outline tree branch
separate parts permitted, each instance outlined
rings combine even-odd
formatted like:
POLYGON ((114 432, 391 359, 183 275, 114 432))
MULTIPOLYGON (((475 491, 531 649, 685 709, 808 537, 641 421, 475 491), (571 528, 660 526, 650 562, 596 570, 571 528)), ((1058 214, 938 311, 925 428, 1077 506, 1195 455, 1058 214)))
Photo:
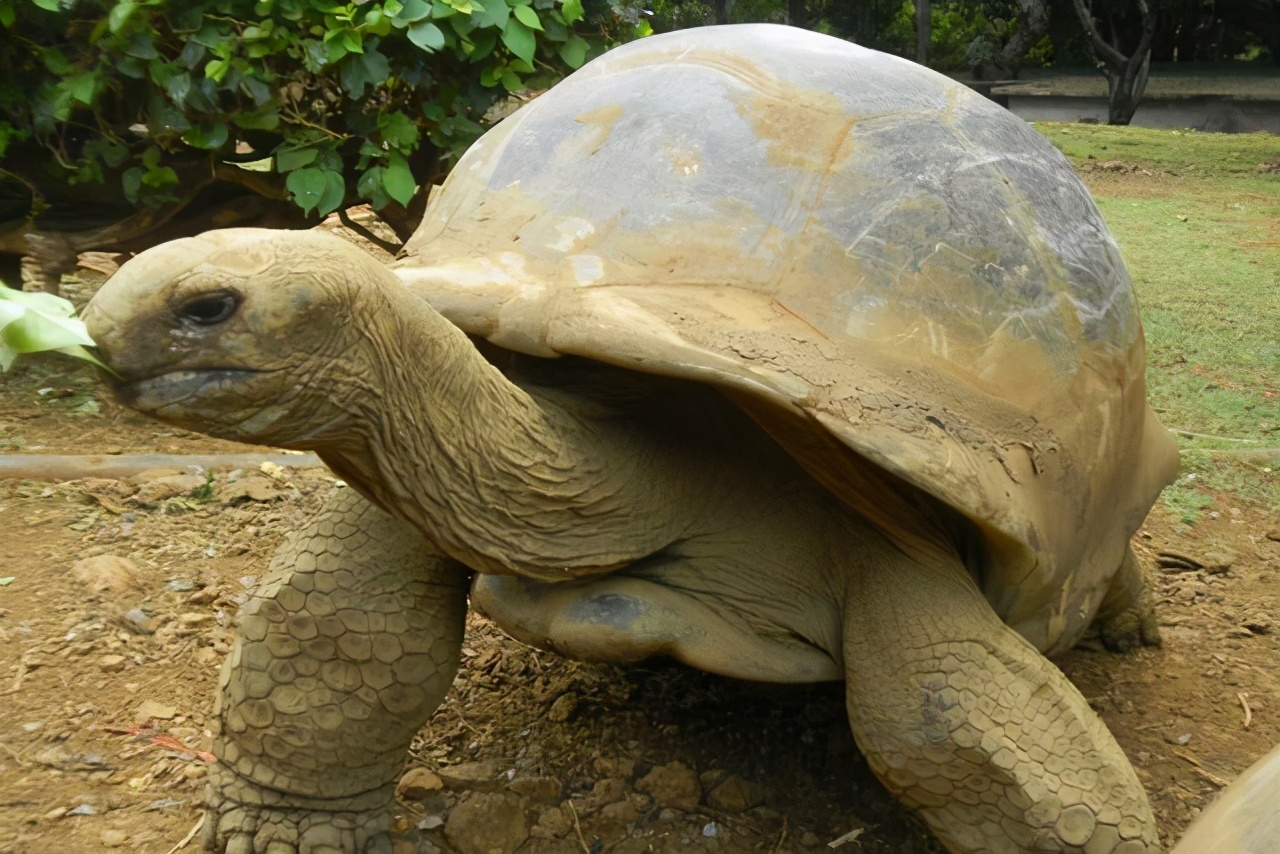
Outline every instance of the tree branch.
MULTIPOLYGON (((1099 32, 1092 13, 1091 5, 1087 6, 1084 0, 1071 0, 1093 48, 1103 62, 1117 69, 1122 69, 1126 64, 1128 59, 1114 47, 1106 42, 1099 32)), ((1145 7, 1145 0, 1143 0, 1143 7, 1145 7)))
POLYGON ((385 251, 394 256, 399 252, 401 245, 386 240, 378 236, 364 225, 350 218, 347 211, 344 207, 339 207, 337 211, 338 218, 344 226, 385 251))

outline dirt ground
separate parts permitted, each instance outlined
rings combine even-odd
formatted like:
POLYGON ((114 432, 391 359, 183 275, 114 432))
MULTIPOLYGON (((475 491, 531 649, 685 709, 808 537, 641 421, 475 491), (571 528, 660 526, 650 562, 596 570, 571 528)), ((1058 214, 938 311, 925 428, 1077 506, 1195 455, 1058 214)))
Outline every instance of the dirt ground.
MULTIPOLYGON (((129 479, 88 478, 60 483, 0 480, 0 852, 196 851, 190 835, 198 821, 216 673, 231 642, 233 617, 282 535, 299 525, 336 485, 326 470, 267 468, 182 478, 161 471, 129 479)), ((416 742, 411 764, 435 773, 417 772, 398 826, 425 851, 579 852, 818 852, 843 839, 843 851, 934 852, 942 850, 881 789, 856 751, 845 723, 841 687, 778 688, 737 683, 672 666, 621 667, 581 665, 523 648, 473 616, 455 688, 416 742)), ((1149 790, 1166 842, 1171 842, 1218 790, 1280 738, 1280 511, 1224 494, 1190 526, 1159 503, 1135 542, 1157 593, 1165 645, 1121 657, 1082 647, 1058 661, 1115 733, 1149 790)), ((52 355, 28 361, 0 379, 0 453, 226 453, 244 448, 157 425, 100 398, 91 371, 52 355)))

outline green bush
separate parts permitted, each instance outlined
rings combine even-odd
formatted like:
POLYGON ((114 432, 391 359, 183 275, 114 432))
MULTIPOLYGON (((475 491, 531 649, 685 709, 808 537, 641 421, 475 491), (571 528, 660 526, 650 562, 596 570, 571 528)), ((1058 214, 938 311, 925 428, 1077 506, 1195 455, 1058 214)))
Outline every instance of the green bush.
POLYGON ((417 186, 438 179, 452 160, 482 132, 487 111, 516 91, 547 87, 613 42, 637 33, 604 5, 595 13, 580 0, 184 0, 0 0, 0 221, 25 208, 27 217, 35 219, 60 198, 108 198, 135 209, 177 206, 212 179, 239 184, 267 196, 290 197, 307 213, 320 216, 359 199, 380 209, 392 202, 407 205, 417 186), (87 196, 67 189, 101 185, 87 196))

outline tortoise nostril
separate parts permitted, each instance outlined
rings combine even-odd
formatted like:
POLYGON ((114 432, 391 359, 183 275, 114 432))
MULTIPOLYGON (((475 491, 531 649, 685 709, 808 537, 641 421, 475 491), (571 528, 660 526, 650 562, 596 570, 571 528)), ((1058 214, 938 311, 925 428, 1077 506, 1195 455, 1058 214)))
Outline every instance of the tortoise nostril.
POLYGON ((214 295, 204 296, 186 303, 178 310, 180 320, 204 326, 212 326, 223 322, 230 318, 238 307, 240 300, 235 293, 223 292, 214 295))

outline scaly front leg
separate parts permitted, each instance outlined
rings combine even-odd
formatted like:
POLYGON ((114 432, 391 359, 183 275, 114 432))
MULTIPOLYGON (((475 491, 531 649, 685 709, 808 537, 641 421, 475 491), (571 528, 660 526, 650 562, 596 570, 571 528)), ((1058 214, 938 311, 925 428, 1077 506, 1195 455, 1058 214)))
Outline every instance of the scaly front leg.
POLYGON ((457 670, 465 617, 468 570, 440 554, 413 529, 370 504, 353 490, 343 488, 305 529, 291 537, 275 555, 266 578, 245 609, 239 637, 223 668, 217 712, 220 722, 208 792, 204 845, 207 850, 232 854, 390 851, 389 816, 395 782, 411 739, 443 698, 457 670))

